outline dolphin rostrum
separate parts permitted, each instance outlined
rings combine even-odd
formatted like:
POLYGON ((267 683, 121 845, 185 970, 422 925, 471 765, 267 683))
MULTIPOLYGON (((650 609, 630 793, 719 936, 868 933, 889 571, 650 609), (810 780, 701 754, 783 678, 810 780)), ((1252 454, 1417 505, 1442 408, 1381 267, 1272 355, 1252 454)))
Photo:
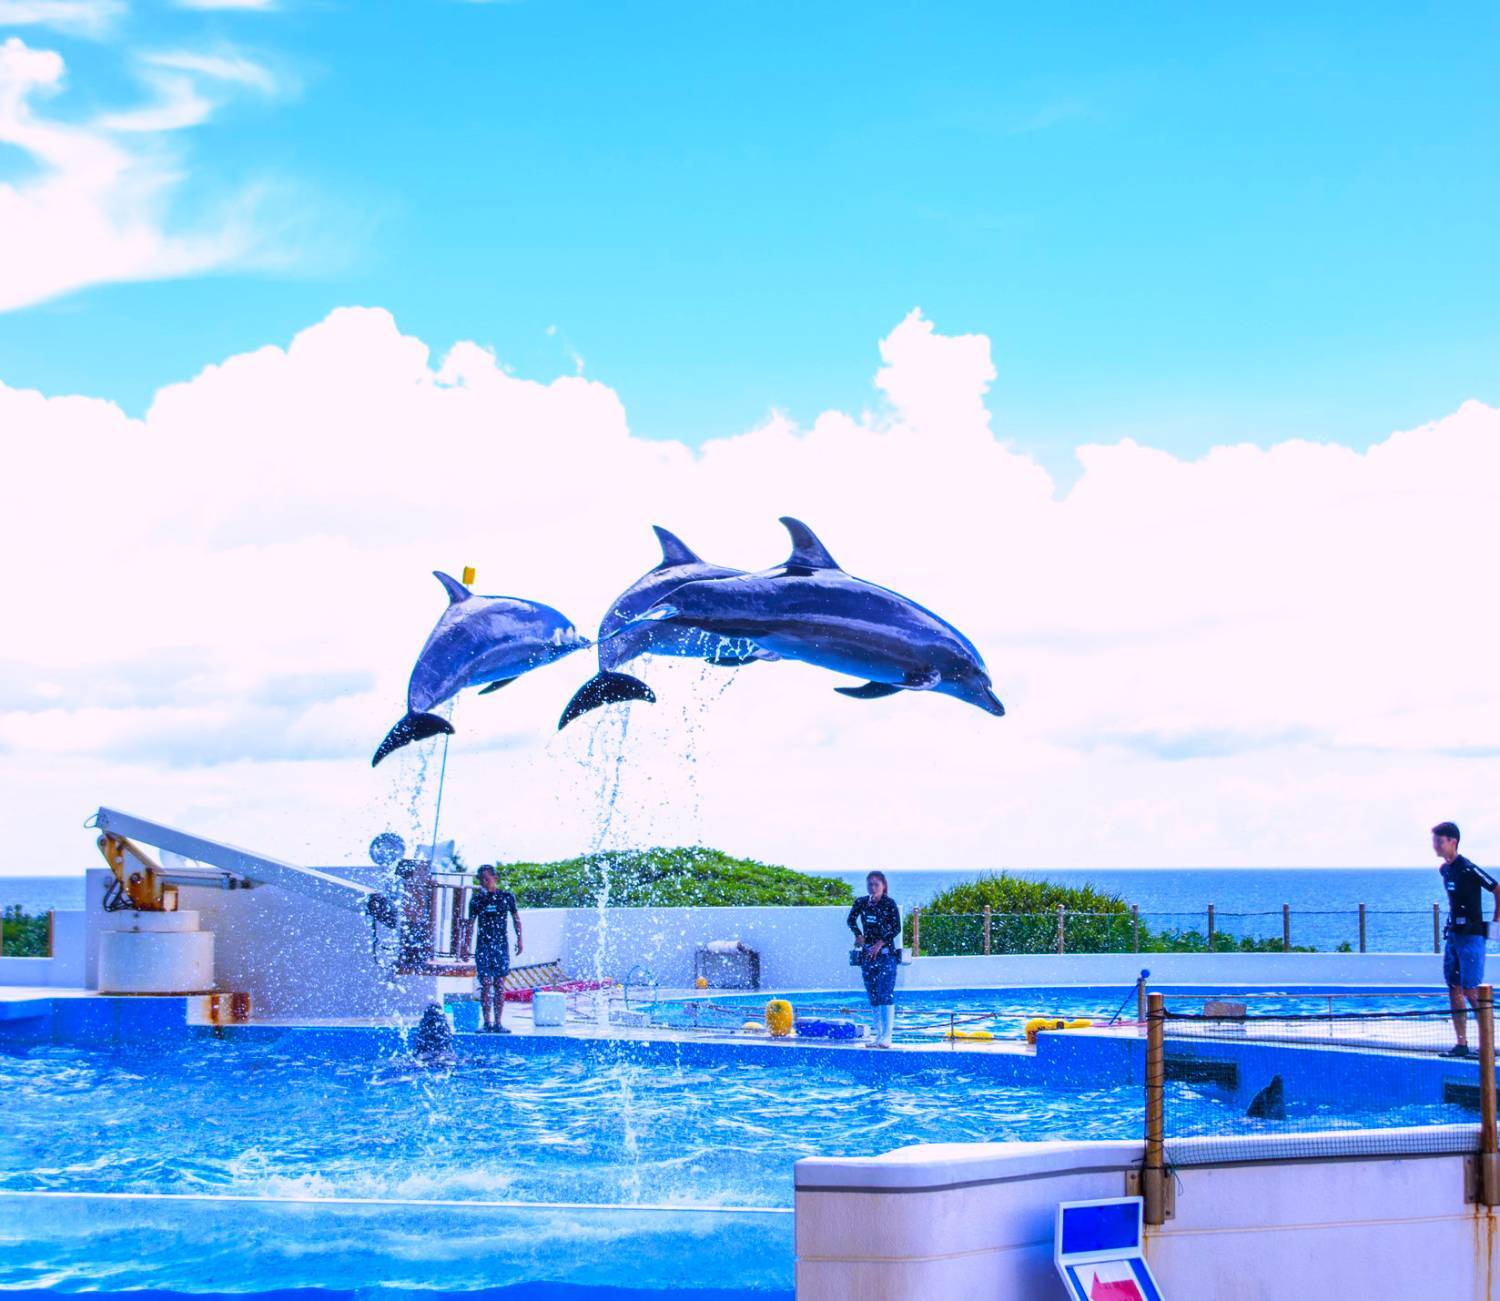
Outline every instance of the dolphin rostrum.
POLYGON ((781 517, 794 542, 792 554, 783 566, 753 574, 687 583, 674 589, 641 616, 643 620, 685 626, 726 637, 748 639, 764 651, 867 679, 862 686, 835 689, 856 699, 876 699, 902 691, 931 691, 956 697, 998 717, 1005 713, 978 650, 961 632, 932 612, 896 592, 845 573, 809 528, 794 518, 781 517))
POLYGON ((637 700, 654 704, 655 696, 647 684, 631 675, 614 671, 621 665, 645 653, 698 659, 733 668, 767 656, 746 639, 724 637, 682 624, 640 620, 639 616, 684 583, 743 575, 744 571, 705 562, 674 534, 659 526, 653 526, 662 550, 662 562, 642 576, 614 601, 600 625, 597 641, 599 672, 575 693, 558 722, 559 730, 581 715, 605 704, 637 700))
POLYGON ((372 758, 372 768, 393 751, 409 743, 454 730, 446 720, 428 711, 467 687, 488 684, 481 695, 497 690, 523 674, 590 645, 566 616, 550 606, 514 597, 475 595, 461 583, 443 572, 434 572, 447 593, 450 602, 425 643, 409 678, 407 714, 391 728, 372 758))

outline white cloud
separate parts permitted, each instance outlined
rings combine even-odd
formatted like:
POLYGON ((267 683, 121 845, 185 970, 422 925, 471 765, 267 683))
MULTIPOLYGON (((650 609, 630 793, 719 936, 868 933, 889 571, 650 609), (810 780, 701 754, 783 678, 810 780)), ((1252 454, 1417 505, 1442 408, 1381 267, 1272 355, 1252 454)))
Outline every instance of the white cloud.
POLYGON ((0 26, 44 26, 74 34, 97 38, 108 34, 117 19, 126 12, 127 7, 123 0, 0 0, 0 26))
POLYGON ((280 7, 275 0, 175 0, 177 7, 182 9, 204 11, 232 11, 230 10, 269 12, 280 7))
POLYGON ((185 229, 172 223, 172 209, 185 181, 179 157, 167 148, 167 134, 204 122, 234 85, 268 92, 275 87, 269 71, 237 55, 172 52, 146 56, 141 72, 154 97, 149 102, 78 125, 44 114, 38 107, 65 89, 65 64, 56 52, 33 49, 14 36, 0 45, 0 141, 28 154, 37 174, 0 187, 0 311, 24 307, 94 284, 187 275, 246 261, 259 251, 248 220, 249 194, 185 229))
POLYGON ((661 703, 620 716, 600 713, 558 735, 554 720, 591 665, 582 655, 530 675, 500 695, 460 701, 443 820, 479 857, 570 852, 599 833, 603 793, 616 782, 610 838, 707 841, 808 867, 1424 862, 1424 828, 1452 815, 1476 844, 1500 838, 1493 802, 1500 700, 1490 661, 1497 634, 1488 515, 1500 489, 1500 413, 1476 403, 1361 452, 1304 442, 1218 449, 1191 463, 1134 443, 1080 448, 1082 476, 1061 498, 1045 471, 995 438, 982 399, 996 372, 983 336, 945 337, 914 313, 881 344, 880 407, 859 417, 831 410, 802 430, 781 419, 696 449, 633 437, 614 390, 578 376, 532 383, 469 343, 436 361, 383 312, 354 309, 162 391, 141 421, 107 403, 0 389, 0 428, 13 481, 33 487, 7 503, 0 591, 10 630, 0 708, 0 784, 29 817, 11 826, 13 858, 31 865, 81 861, 89 846, 74 827, 93 804, 112 802, 294 857, 353 860, 375 830, 430 831, 436 751, 412 746, 372 773, 367 756, 403 707, 405 674, 443 599, 428 570, 478 564, 481 588, 548 599, 585 627, 656 557, 648 525, 666 523, 713 560, 759 568, 785 556, 779 513, 803 516, 850 569, 906 592, 962 626, 984 651, 1010 715, 998 721, 943 697, 854 702, 833 693, 833 676, 793 663, 724 670, 646 661, 661 703))
POLYGON ((239 84, 270 94, 276 92, 278 87, 275 77, 267 68, 235 52, 208 53, 193 51, 179 50, 150 53, 143 57, 149 67, 194 74, 222 82, 239 84))

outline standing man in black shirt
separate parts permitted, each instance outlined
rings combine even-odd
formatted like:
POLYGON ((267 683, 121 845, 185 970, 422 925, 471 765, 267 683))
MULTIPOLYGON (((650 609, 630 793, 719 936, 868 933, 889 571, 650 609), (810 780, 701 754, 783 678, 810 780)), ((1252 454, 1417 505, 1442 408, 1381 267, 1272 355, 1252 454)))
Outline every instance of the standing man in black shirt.
POLYGON ((1484 982, 1486 931, 1482 894, 1486 890, 1496 894, 1493 919, 1500 923, 1500 884, 1458 852, 1460 833, 1455 822, 1442 822, 1432 828, 1433 849, 1443 861, 1440 871, 1449 902, 1449 916, 1445 932, 1443 966, 1456 1038, 1456 1046, 1444 1055, 1455 1057, 1469 1057, 1466 1004, 1477 1008, 1477 987, 1484 982))
POLYGON ((507 917, 514 924, 517 957, 523 952, 522 927, 515 898, 511 892, 499 889, 497 874, 494 867, 485 864, 478 872, 480 888, 471 895, 460 950, 460 960, 467 960, 477 924, 477 940, 474 944, 473 952, 480 993, 483 1022, 481 1032, 511 1034, 502 1023, 504 1000, 503 982, 510 968, 507 926, 507 917))

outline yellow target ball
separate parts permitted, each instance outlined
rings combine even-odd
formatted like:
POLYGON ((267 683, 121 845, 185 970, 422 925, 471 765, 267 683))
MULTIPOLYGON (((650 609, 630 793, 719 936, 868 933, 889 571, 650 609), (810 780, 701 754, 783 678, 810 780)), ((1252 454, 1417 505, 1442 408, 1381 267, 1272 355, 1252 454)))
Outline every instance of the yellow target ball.
POLYGON ((794 1013, 791 1003, 782 999, 772 999, 766 1005, 764 1015, 765 1025, 773 1037, 786 1037, 792 1033, 794 1024, 794 1013))

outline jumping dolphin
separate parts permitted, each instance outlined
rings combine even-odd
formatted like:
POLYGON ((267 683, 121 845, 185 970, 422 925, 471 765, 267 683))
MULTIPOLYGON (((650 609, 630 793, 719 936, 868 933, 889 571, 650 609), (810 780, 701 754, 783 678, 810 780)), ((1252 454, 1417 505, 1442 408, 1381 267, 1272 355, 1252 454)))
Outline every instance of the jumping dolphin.
POLYGON ((903 691, 932 691, 953 696, 997 716, 1005 714, 978 650, 961 632, 932 612, 893 591, 845 573, 808 527, 792 517, 781 517, 794 545, 786 564, 760 573, 687 583, 675 589, 642 615, 642 619, 698 629, 728 638, 746 638, 765 651, 867 679, 863 686, 835 688, 856 699, 875 699, 903 691))
POLYGON ((693 627, 656 621, 640 622, 639 616, 684 583, 744 575, 744 571, 705 562, 670 531, 653 525, 662 550, 662 561, 623 592, 612 604, 600 626, 597 640, 599 672, 577 691, 558 721, 559 730, 581 715, 605 704, 636 700, 654 704, 655 696, 647 684, 632 676, 613 670, 644 653, 702 659, 717 665, 735 667, 767 656, 746 639, 722 637, 693 627))
POLYGON ((395 750, 411 742, 454 730, 446 720, 427 711, 467 687, 488 684, 482 694, 497 690, 521 675, 591 644, 562 613, 547 605, 512 597, 475 595, 450 575, 434 571, 451 601, 424 645, 409 679, 407 713, 387 734, 372 758, 372 767, 395 750))

